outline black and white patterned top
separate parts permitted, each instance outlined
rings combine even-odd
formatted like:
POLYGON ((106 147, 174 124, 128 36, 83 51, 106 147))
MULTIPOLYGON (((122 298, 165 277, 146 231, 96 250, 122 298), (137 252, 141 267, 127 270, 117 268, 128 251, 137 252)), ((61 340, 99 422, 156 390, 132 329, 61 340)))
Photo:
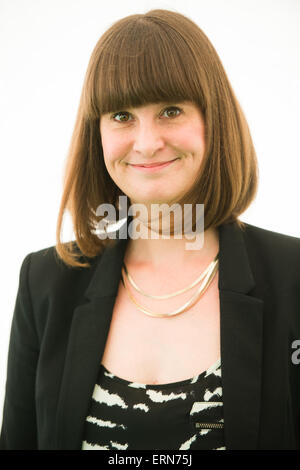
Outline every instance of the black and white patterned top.
POLYGON ((101 364, 97 382, 95 386, 86 420, 82 446, 82 450, 203 450, 225 450, 221 373, 221 359, 205 371, 191 379, 172 383, 155 385, 130 382, 112 374, 101 364))

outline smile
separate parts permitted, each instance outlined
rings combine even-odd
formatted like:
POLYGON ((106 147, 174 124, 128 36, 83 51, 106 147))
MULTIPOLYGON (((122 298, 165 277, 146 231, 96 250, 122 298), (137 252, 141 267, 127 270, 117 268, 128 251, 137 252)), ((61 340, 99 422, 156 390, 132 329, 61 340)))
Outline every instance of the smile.
POLYGON ((147 164, 128 164, 132 167, 138 170, 148 172, 154 172, 171 165, 171 164, 177 160, 179 159, 177 158, 167 162, 162 162, 147 164))

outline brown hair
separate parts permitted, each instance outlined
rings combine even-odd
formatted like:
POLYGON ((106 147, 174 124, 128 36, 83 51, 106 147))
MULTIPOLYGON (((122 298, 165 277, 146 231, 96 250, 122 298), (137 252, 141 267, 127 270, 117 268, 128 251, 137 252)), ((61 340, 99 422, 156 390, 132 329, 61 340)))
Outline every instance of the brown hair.
POLYGON ((205 153, 196 183, 181 202, 203 203, 205 211, 204 229, 235 221, 243 228, 243 223, 237 218, 250 205, 257 192, 258 170, 256 156, 248 125, 216 51, 204 33, 192 20, 177 12, 158 9, 142 14, 130 15, 114 23, 101 37, 93 50, 86 74, 64 174, 64 187, 57 224, 57 239, 56 252, 65 263, 71 266, 89 267, 88 263, 78 261, 81 256, 93 258, 101 252, 104 247, 116 241, 109 239, 102 240, 93 232, 99 220, 95 209, 102 203, 112 203, 118 212, 117 198, 124 194, 116 185, 108 173, 104 163, 99 124, 101 115, 126 108, 142 106, 149 103, 191 101, 200 107, 205 121, 205 153), (60 238, 63 216, 66 209, 70 211, 77 242, 61 243, 60 238))

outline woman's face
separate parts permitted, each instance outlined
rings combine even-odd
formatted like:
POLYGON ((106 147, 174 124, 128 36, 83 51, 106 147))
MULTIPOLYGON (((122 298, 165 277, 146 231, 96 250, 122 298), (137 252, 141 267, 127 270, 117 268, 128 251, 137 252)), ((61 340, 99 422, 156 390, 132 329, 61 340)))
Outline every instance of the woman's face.
POLYGON ((142 107, 123 109, 117 112, 102 115, 100 121, 100 129, 105 165, 112 179, 116 184, 130 199, 131 203, 173 203, 180 199, 192 186, 199 172, 205 149, 205 130, 204 121, 200 110, 193 102, 187 101, 186 102, 167 104, 163 103, 149 104, 142 107))

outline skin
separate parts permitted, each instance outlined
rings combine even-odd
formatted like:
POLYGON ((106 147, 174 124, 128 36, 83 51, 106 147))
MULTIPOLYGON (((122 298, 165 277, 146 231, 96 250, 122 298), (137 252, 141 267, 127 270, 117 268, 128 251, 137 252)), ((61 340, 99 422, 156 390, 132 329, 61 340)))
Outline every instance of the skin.
MULTIPOLYGON (((172 204, 181 198, 192 186, 199 171, 205 151, 205 125, 201 110, 192 102, 186 101, 179 103, 161 103, 149 104, 142 107, 123 109, 115 112, 102 115, 100 119, 100 131, 105 164, 109 174, 118 187, 130 198, 130 204, 141 203, 147 206, 149 215, 151 203, 165 203, 172 204), (131 165, 136 164, 170 161, 179 158, 171 164, 155 172, 141 171, 131 165)), ((196 252, 185 249, 186 238, 178 239, 170 238, 166 240, 140 239, 130 240, 127 256, 128 263, 132 260, 138 261, 146 260, 152 263, 152 266, 161 267, 175 261, 181 266, 200 256, 202 261, 214 251, 217 240, 217 234, 215 230, 209 230, 205 232, 205 241, 202 249, 196 252)))
POLYGON ((118 114, 106 114, 101 116, 100 123, 100 130, 105 163, 110 176, 130 199, 132 203, 136 202, 143 203, 165 202, 170 203, 178 199, 191 187, 199 170, 205 148, 205 141, 204 137, 205 127, 200 110, 191 102, 186 102, 176 105, 150 104, 140 108, 127 109, 118 114), (180 159, 156 173, 141 173, 129 164, 133 164, 169 161, 177 157, 180 159))
MULTIPOLYGON (((112 179, 130 199, 130 204, 173 203, 178 201, 193 184, 202 162, 205 149, 205 127, 201 112, 192 102, 177 104, 181 111, 175 109, 176 104, 150 104, 143 107, 125 110, 113 118, 111 114, 103 115, 100 120, 100 128, 105 164, 112 179), (176 157, 181 158, 157 172, 149 173, 132 168, 129 163, 145 163, 171 160, 176 157)), ((166 383, 183 380, 192 377, 208 368, 220 355, 219 340, 218 272, 202 298, 184 314, 168 318, 157 318, 146 315, 133 306, 121 282, 107 345, 102 361, 106 368, 117 376, 142 383, 166 383)), ((219 250, 218 232, 214 229, 204 231, 204 244, 200 250, 186 250, 186 238, 129 238, 124 258, 128 270, 139 287, 148 293, 159 295, 173 293, 191 284, 209 265, 219 250)), ((147 298, 135 291, 133 296, 140 304, 154 312, 167 313, 181 306, 191 298, 191 291, 163 301, 147 298)))

